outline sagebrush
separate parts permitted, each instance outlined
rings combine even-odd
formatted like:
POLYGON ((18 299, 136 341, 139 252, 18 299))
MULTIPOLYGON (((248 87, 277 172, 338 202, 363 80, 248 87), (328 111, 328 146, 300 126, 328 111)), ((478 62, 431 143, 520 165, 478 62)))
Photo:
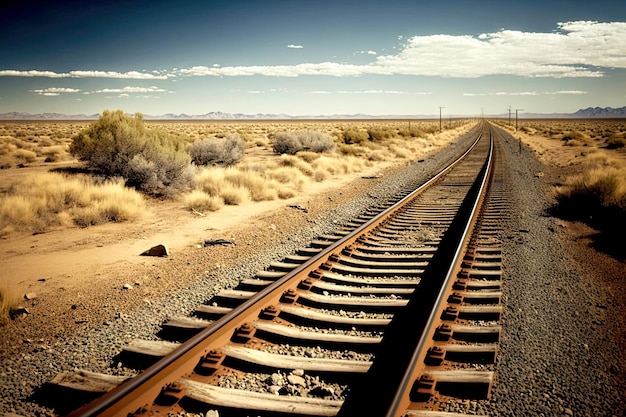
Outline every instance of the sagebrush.
POLYGON ((128 185, 150 194, 159 195, 171 195, 188 188, 191 183, 192 176, 189 170, 190 158, 186 151, 184 141, 162 130, 146 128, 141 113, 129 117, 120 110, 115 111, 104 111, 98 120, 74 136, 69 151, 81 160, 87 161, 88 167, 100 174, 112 177, 123 177, 128 185))

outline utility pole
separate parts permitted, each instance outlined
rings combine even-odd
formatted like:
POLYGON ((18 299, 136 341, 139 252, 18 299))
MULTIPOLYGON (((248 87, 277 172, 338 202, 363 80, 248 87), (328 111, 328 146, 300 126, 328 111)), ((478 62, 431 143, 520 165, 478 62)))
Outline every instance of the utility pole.
MULTIPOLYGON (((518 128, 518 111, 522 111, 525 109, 516 109, 516 119, 515 132, 517 132, 518 128)), ((521 143, 521 135, 519 138, 519 153, 521 153, 522 144, 521 143)))
POLYGON ((442 109, 446 107, 439 106, 441 107, 439 107, 440 117, 440 133, 442 130, 442 109))
POLYGON ((517 109, 515 110, 516 114, 516 117, 515 122, 516 120, 515 130, 517 133, 518 127, 518 111, 522 111, 525 109, 517 109))
POLYGON ((508 109, 509 117, 509 122, 508 124, 510 128, 511 125, 511 107, 510 105, 508 109))

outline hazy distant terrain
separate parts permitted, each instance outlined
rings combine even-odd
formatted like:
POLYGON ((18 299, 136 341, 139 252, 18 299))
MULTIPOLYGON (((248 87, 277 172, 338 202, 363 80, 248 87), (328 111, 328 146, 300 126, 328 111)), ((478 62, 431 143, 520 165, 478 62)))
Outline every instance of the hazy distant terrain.
MULTIPOLYGON (((438 115, 395 115, 375 116, 363 114, 343 114, 325 115, 293 116, 285 114, 258 114, 226 113, 217 111, 198 115, 176 114, 170 113, 162 115, 144 115, 144 119, 163 120, 256 120, 325 119, 336 120, 355 119, 359 120, 372 119, 437 119, 438 115)), ((626 106, 619 108, 612 108, 590 107, 578 110, 574 113, 553 113, 549 114, 535 113, 519 113, 518 118, 619 118, 626 117, 626 106)), ((99 114, 84 115, 80 114, 69 115, 60 113, 49 113, 33 114, 21 112, 0 113, 0 120, 94 120, 98 118, 99 114)), ((497 115, 485 115, 489 117, 507 117, 509 114, 499 114, 497 115)))

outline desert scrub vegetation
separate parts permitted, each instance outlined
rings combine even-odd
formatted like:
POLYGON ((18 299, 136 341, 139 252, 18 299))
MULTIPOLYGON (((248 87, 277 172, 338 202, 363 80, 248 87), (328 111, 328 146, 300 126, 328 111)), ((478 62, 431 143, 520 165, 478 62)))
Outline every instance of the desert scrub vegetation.
POLYGON ((130 116, 124 114, 120 109, 116 111, 104 111, 100 118, 73 137, 70 152, 81 160, 86 161, 89 168, 99 174, 108 177, 123 177, 128 186, 134 187, 148 194, 159 196, 171 196, 190 187, 192 176, 189 169, 190 159, 184 140, 160 129, 151 129, 146 126, 140 113, 130 116))
POLYGON ((144 210, 144 200, 137 191, 124 187, 123 182, 110 180, 97 185, 90 177, 82 176, 69 177, 59 173, 45 172, 28 176, 12 186, 0 201, 0 235, 6 235, 18 231, 36 233, 44 232, 56 227, 78 226, 83 227, 100 224, 112 221, 117 222, 137 219, 144 210))
POLYGON ((198 165, 223 165, 227 166, 232 165, 239 161, 243 155, 246 147, 246 143, 239 134, 229 134, 221 139, 217 137, 194 141, 190 146, 189 151, 192 162, 198 165))
POLYGON ((623 246, 621 242, 626 231, 626 178, 626 167, 620 160, 612 159, 599 155, 592 155, 587 158, 582 172, 566 179, 563 185, 556 188, 556 205, 553 209, 556 214, 562 217, 585 222, 607 234, 616 237, 615 244, 623 246))
POLYGON ((334 151, 336 147, 332 137, 327 134, 318 131, 310 130, 305 131, 297 131, 289 132, 287 131, 277 132, 271 137, 273 144, 273 151, 280 154, 288 154, 293 155, 301 151, 308 151, 320 153, 325 152, 330 152, 334 151))
POLYGON ((12 312, 16 310, 19 306, 23 298, 22 293, 18 287, 4 284, 0 284, 0 325, 6 325, 10 319, 12 312))

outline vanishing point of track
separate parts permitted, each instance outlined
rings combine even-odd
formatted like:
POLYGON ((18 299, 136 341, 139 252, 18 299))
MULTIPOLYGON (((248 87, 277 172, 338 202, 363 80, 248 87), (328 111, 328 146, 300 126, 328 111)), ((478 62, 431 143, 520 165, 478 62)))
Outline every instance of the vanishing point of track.
POLYGON ((135 340, 120 355, 127 367, 143 370, 130 380, 84 371, 59 374, 51 384, 65 390, 88 391, 98 398, 72 412, 71 416, 145 416, 184 412, 203 413, 216 409, 220 416, 275 415, 346 416, 444 416, 454 409, 455 400, 488 398, 493 380, 501 311, 501 213, 506 206, 501 176, 497 163, 496 129, 484 121, 474 127, 475 142, 462 156, 416 190, 407 191, 397 201, 380 204, 329 235, 321 236, 307 247, 241 282, 237 288, 220 292, 206 304, 196 307, 193 317, 174 318, 163 324, 164 341, 135 340), (266 382, 257 390, 231 386, 223 381, 254 379, 266 382))

